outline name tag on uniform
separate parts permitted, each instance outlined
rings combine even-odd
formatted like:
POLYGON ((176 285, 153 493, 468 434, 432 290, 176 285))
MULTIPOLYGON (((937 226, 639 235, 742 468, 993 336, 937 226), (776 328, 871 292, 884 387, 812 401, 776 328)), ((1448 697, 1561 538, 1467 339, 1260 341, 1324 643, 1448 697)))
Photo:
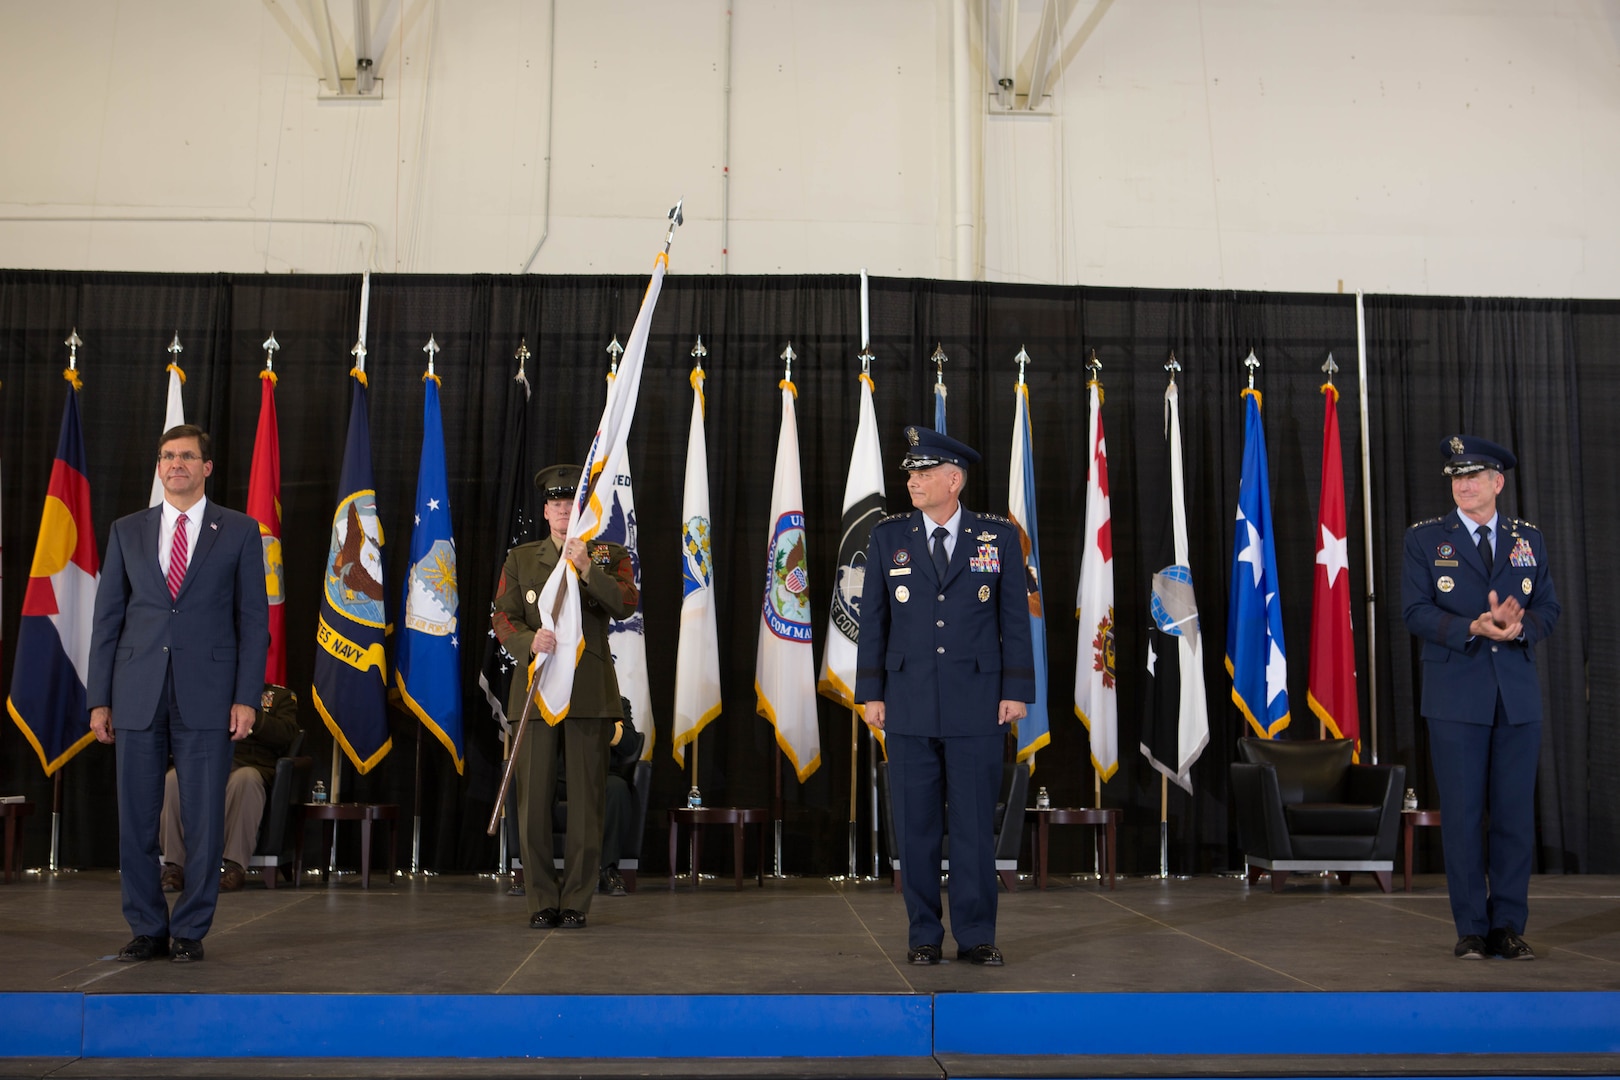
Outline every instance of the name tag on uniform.
POLYGON ((890 568, 889 573, 890 576, 896 576, 909 575, 913 570, 908 566, 903 567, 898 567, 890 568))
POLYGON ((983 544, 978 547, 976 556, 970 557, 970 571, 977 573, 1000 573, 999 558, 999 550, 996 546, 989 544, 983 544))
POLYGON ((1437 559, 1434 563, 1435 566, 1446 567, 1457 567, 1459 564, 1458 560, 1452 559, 1437 559))

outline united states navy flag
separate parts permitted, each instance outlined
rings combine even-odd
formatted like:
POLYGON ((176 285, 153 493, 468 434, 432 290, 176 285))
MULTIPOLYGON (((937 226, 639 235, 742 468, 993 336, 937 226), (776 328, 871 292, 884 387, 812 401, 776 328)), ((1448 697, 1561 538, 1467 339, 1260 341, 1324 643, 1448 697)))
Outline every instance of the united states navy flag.
POLYGON ((1269 477, 1259 391, 1244 389, 1246 435, 1237 511, 1227 637, 1226 667, 1233 680, 1232 698, 1257 736, 1275 739, 1290 722, 1286 677, 1286 662, 1269 491, 1269 477))
POLYGON ((438 376, 430 371, 424 377, 425 392, 423 432, 408 574, 404 589, 403 630, 396 657, 396 680, 404 703, 452 754, 458 773, 465 771, 460 679, 460 633, 456 551, 451 524, 438 376))
POLYGON ((366 375, 359 367, 350 371, 355 380, 337 506, 333 516, 329 552, 325 560, 318 621, 312 697, 316 707, 334 738, 360 773, 365 774, 392 749, 387 723, 385 639, 386 629, 382 555, 383 535, 377 510, 370 454, 366 375))

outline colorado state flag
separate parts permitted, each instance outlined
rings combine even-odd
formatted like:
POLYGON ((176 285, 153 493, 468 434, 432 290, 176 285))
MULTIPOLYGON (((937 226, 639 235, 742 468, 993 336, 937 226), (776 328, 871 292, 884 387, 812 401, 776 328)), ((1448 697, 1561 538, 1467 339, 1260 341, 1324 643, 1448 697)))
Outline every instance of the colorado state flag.
POLYGON ((20 620, 8 712, 38 754, 47 776, 56 771, 95 738, 88 725, 86 681, 94 602, 99 580, 99 559, 92 523, 84 446, 77 398, 78 378, 72 370, 63 374, 73 384, 68 393, 20 620))
POLYGON ((382 555, 383 535, 377 511, 370 456, 367 393, 364 373, 356 367, 350 418, 340 482, 340 496, 333 518, 330 543, 323 570, 314 671, 313 700, 326 725, 358 771, 364 775, 392 749, 387 720, 385 639, 386 629, 382 555))
POLYGON ((404 703, 452 754, 458 773, 465 771, 460 676, 459 607, 456 553, 450 513, 438 377, 431 373, 424 376, 425 391, 423 433, 408 572, 404 590, 403 632, 396 657, 396 679, 404 703))

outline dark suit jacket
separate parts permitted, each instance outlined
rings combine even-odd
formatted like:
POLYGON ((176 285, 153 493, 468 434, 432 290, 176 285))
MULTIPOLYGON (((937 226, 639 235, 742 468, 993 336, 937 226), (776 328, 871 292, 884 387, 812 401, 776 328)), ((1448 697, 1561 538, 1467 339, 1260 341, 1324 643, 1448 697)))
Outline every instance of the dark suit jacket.
POLYGON ((233 748, 232 770, 244 767, 255 768, 264 779, 267 792, 273 781, 277 759, 286 755, 299 732, 296 695, 288 687, 267 683, 263 687, 259 710, 250 734, 237 742, 233 748))
MULTIPOLYGON (((609 624, 613 618, 623 618, 634 611, 639 598, 629 551, 620 545, 591 541, 586 546, 594 566, 581 585, 581 608, 584 649, 576 667, 569 710, 569 716, 620 718, 623 711, 609 643, 609 624)), ((514 723, 523 713, 528 680, 526 671, 535 630, 542 625, 538 603, 540 593, 559 560, 560 550, 550 537, 510 549, 497 587, 491 624, 499 641, 523 666, 514 672, 507 713, 514 723)), ((531 720, 541 717, 537 708, 529 712, 531 720)))
POLYGON ((1560 612, 1541 531, 1529 523, 1499 514, 1495 559, 1489 572, 1481 559, 1471 530, 1455 512, 1411 526, 1406 533, 1403 572, 1403 613, 1408 630, 1422 641, 1421 711, 1428 718, 1492 725, 1499 693, 1510 724, 1540 722, 1542 707, 1533 646, 1551 632, 1560 612), (1502 600, 1511 594, 1524 607, 1523 636, 1519 642, 1497 642, 1483 637, 1470 639, 1469 627, 1473 619, 1489 609, 1488 593, 1494 589, 1502 600))
POLYGON ((89 663, 87 707, 111 706, 115 730, 142 730, 150 728, 171 663, 181 725, 191 728, 228 727, 231 704, 259 707, 269 641, 267 593, 258 522, 208 499, 204 516, 191 532, 192 558, 178 596, 172 599, 158 561, 158 534, 162 507, 153 507, 116 520, 111 528, 97 596, 89 663))
POLYGON ((883 519, 871 531, 862 596, 855 701, 885 701, 887 733, 924 736, 997 735, 1000 700, 1034 701, 1036 694, 1027 594, 1018 528, 1006 518, 963 510, 961 529, 942 584, 937 577, 928 546, 933 526, 919 510, 883 519))

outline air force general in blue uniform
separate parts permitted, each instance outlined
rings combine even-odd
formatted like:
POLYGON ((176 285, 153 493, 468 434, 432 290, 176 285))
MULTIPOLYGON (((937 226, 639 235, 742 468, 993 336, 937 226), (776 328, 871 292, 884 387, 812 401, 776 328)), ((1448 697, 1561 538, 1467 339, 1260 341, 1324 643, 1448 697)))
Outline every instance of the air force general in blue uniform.
POLYGON ((1534 959, 1534 951, 1521 938, 1527 919, 1527 893, 1534 852, 1534 796, 1543 707, 1534 656, 1535 645, 1550 634, 1560 613, 1541 531, 1525 521, 1500 516, 1495 503, 1517 458, 1503 446, 1472 436, 1451 436, 1441 446, 1456 511, 1409 527, 1405 538, 1403 604, 1406 626, 1422 643, 1421 711, 1426 718, 1442 813, 1442 839, 1450 902, 1459 940, 1453 953, 1460 959, 1534 959), (1482 837, 1489 818, 1488 854, 1482 837))
POLYGON ((267 591, 258 523, 204 498, 204 486, 213 466, 208 437, 196 427, 183 425, 163 434, 158 462, 165 498, 158 506, 118 519, 112 527, 95 604, 87 689, 92 729, 102 743, 115 743, 123 911, 136 937, 118 953, 119 961, 137 961, 168 955, 177 962, 202 960, 202 939, 211 925, 220 885, 226 787, 234 744, 251 732, 263 689, 269 637, 267 591), (185 886, 171 915, 160 886, 159 825, 167 768, 173 755, 186 845, 185 886))
POLYGON ((998 885, 994 862, 994 812, 1001 786, 1005 725, 1023 717, 1036 691, 1022 550, 1017 527, 1006 518, 967 511, 959 502, 966 467, 981 460, 974 449, 928 428, 909 427, 904 461, 914 512, 885 518, 872 528, 861 604, 855 700, 866 704, 866 722, 885 732, 904 896, 909 920, 909 963, 938 964, 943 933, 939 869, 948 792, 951 926, 961 960, 998 966, 1004 961, 994 942, 998 885))

